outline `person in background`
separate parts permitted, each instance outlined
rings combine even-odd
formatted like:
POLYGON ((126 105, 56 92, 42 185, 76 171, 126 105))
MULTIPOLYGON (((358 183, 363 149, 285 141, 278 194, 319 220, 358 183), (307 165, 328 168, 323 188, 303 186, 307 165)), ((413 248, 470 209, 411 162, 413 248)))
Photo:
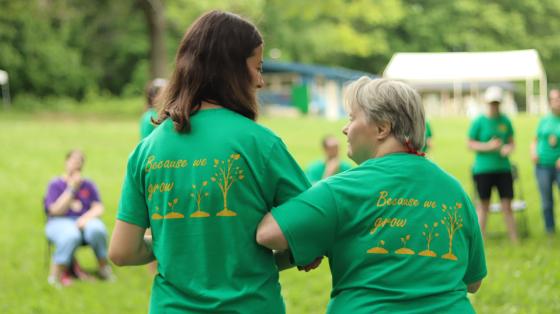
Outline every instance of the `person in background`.
POLYGON ((328 256, 332 279, 332 291, 327 313, 475 313, 466 294, 476 292, 487 273, 482 238, 475 209, 459 182, 419 152, 424 143, 425 131, 424 112, 420 97, 410 86, 398 81, 363 77, 348 86, 345 98, 349 111, 349 121, 342 131, 348 138, 348 156, 359 166, 319 182, 304 193, 274 209, 264 217, 257 230, 256 241, 271 249, 290 249, 296 264, 305 265, 319 255, 328 256))
POLYGON ((338 173, 346 171, 352 167, 350 164, 339 159, 339 142, 337 138, 332 135, 326 135, 322 141, 322 146, 324 154, 324 159, 316 161, 309 166, 306 171, 306 174, 311 183, 314 184, 321 180, 338 173))
MULTIPOLYGON (((156 127, 153 123, 154 120, 157 119, 157 111, 155 108, 158 97, 160 96, 164 88, 167 84, 167 80, 160 78, 156 78, 148 83, 145 89, 146 101, 146 107, 145 111, 142 116, 140 122, 140 131, 141 139, 143 139, 149 135, 156 127)), ((148 264, 148 268, 151 273, 154 274, 157 272, 157 261, 148 264)), ((151 231, 149 228, 145 231, 147 236, 151 236, 151 231)))
POLYGON ((512 171, 509 157, 514 148, 514 130, 510 119, 500 112, 500 105, 503 101, 503 90, 497 86, 489 86, 485 92, 484 98, 489 107, 488 113, 480 116, 474 120, 470 127, 468 135, 469 136, 468 147, 475 152, 475 162, 473 168, 473 177, 479 199, 478 208, 479 223, 483 233, 485 235, 488 212, 490 204, 492 188, 497 187, 501 201, 501 207, 510 239, 514 244, 519 242, 511 205, 514 194, 512 171))
POLYGON ((151 291, 150 313, 259 313, 284 314, 285 307, 281 296, 278 271, 272 251, 259 246, 254 240, 257 224, 268 211, 307 189, 310 184, 280 138, 271 131, 256 123, 257 113, 256 91, 264 85, 262 74, 263 40, 255 25, 234 14, 220 11, 211 11, 198 18, 185 33, 177 51, 175 69, 164 95, 163 106, 157 121, 159 125, 150 136, 140 142, 129 157, 117 218, 109 250, 110 259, 119 266, 147 264, 157 258, 158 268, 151 291), (148 226, 152 231, 152 237, 143 235, 148 226))
POLYGON ((167 80, 160 78, 156 78, 148 83, 145 89, 146 101, 146 106, 145 111, 142 116, 140 120, 140 135, 141 139, 146 137, 154 130, 155 126, 152 121, 157 118, 157 111, 155 108, 156 100, 159 95, 167 83, 167 80))
POLYGON ((69 273, 69 268, 73 260, 74 250, 84 242, 93 248, 99 264, 99 276, 103 279, 108 280, 113 278, 111 268, 107 261, 107 233, 104 225, 100 218, 104 210, 97 188, 93 182, 82 177, 82 171, 85 159, 84 154, 78 150, 71 150, 66 156, 65 171, 64 175, 52 179, 49 183, 44 201, 44 205, 48 218, 45 229, 47 238, 56 247, 52 258, 53 264, 49 278, 49 283, 56 285, 68 285, 72 282, 69 273))
POLYGON ((536 132, 536 137, 531 146, 531 153, 532 159, 535 164, 535 171, 541 199, 541 204, 546 233, 551 234, 555 233, 553 184, 560 185, 560 91, 557 89, 552 89, 549 93, 549 101, 551 112, 540 120, 536 132))
POLYGON ((422 152, 426 153, 431 149, 433 145, 433 140, 432 142, 433 135, 431 125, 429 121, 427 120, 426 119, 425 132, 425 143, 422 149, 422 152))

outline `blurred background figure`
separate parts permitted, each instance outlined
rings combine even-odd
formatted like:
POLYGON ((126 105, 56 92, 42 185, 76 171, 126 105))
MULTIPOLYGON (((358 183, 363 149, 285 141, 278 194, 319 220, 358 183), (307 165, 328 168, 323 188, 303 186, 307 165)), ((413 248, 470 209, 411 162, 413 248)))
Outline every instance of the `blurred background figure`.
MULTIPOLYGON (((145 111, 141 118, 140 123, 140 135, 142 140, 149 135, 154 130, 156 126, 151 121, 157 119, 157 115, 158 115, 156 107, 157 98, 162 92, 167 84, 167 80, 160 78, 156 78, 148 83, 145 89, 146 101, 146 106, 145 111)), ((147 265, 150 272, 155 274, 157 270, 157 260, 147 265)), ((151 229, 146 229, 146 236, 151 236, 151 229)))
POLYGON ((309 166, 306 171, 306 175, 312 184, 330 176, 347 170, 353 167, 348 163, 339 159, 339 142, 337 138, 332 135, 326 135, 322 141, 322 146, 324 154, 324 159, 316 161, 309 166))
POLYGON ((432 140, 433 134, 431 126, 429 121, 426 118, 425 129, 425 141, 421 151, 425 153, 427 153, 432 147, 432 140))
POLYGON ((167 84, 167 80, 160 78, 156 78, 147 84, 145 89, 146 101, 146 106, 145 111, 142 116, 140 122, 140 133, 141 139, 146 137, 154 130, 155 126, 152 122, 152 118, 155 119, 157 118, 157 111, 155 107, 157 97, 161 92, 166 85, 167 84))
MULTIPOLYGON (((107 262, 107 234, 105 226, 99 218, 104 210, 97 187, 91 180, 83 178, 81 174, 85 159, 84 154, 78 150, 72 150, 67 154, 64 174, 51 180, 47 189, 44 204, 48 218, 46 226, 46 235, 49 241, 54 244, 55 250, 52 259, 53 263, 49 277, 49 283, 56 285, 67 285, 71 283, 69 273, 75 249, 84 243, 92 247, 99 263, 99 276, 103 279, 112 279, 112 270, 107 262)), ((80 270, 73 269, 74 273, 80 270)))
POLYGON ((501 206, 510 239, 514 243, 519 242, 511 205, 514 194, 513 187, 513 179, 509 157, 515 147, 513 138, 514 132, 512 124, 508 117, 500 112, 500 105, 503 101, 503 92, 501 88, 496 86, 491 86, 485 91, 484 98, 489 107, 488 113, 475 119, 470 127, 468 147, 476 153, 473 169, 473 177, 479 199, 477 209, 481 230, 485 235, 487 218, 490 204, 492 188, 497 187, 501 201, 501 206))
POLYGON ((560 184, 560 147, 559 143, 560 135, 560 91, 557 89, 552 89, 549 93, 549 101, 551 112, 540 120, 536 132, 536 137, 531 146, 531 151, 532 159, 535 164, 535 171, 541 199, 541 204, 545 227, 547 234, 555 234, 554 204, 553 189, 553 183, 560 184))

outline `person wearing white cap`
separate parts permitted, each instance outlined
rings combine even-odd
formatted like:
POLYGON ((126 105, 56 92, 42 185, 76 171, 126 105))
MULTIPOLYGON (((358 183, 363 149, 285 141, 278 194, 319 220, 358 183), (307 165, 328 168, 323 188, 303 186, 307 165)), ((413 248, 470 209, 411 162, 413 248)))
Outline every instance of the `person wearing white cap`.
POLYGON ((511 202, 514 196, 513 181, 509 156, 515 147, 513 138, 514 132, 511 121, 505 115, 500 112, 500 105, 503 101, 503 90, 497 86, 491 86, 485 91, 484 100, 489 106, 488 115, 482 115, 475 119, 470 128, 468 145, 470 149, 476 152, 475 162, 473 168, 473 176, 479 199, 477 210, 479 218, 479 223, 483 233, 485 233, 487 217, 489 209, 492 188, 497 187, 501 200, 501 206, 510 239, 514 243, 518 242, 517 232, 511 206, 511 202))

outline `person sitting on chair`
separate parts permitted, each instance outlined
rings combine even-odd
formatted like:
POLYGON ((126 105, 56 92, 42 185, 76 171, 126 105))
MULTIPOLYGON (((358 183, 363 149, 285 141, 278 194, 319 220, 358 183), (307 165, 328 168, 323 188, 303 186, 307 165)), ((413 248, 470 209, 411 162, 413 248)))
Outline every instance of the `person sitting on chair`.
POLYGON ((84 162, 84 154, 78 150, 71 150, 66 156, 65 166, 66 170, 64 176, 56 177, 50 181, 44 201, 44 205, 48 219, 46 225, 46 234, 48 241, 55 245, 55 251, 52 258, 54 264, 49 275, 49 283, 67 285, 71 283, 68 273, 73 259, 74 251, 84 242, 93 248, 99 263, 99 274, 102 279, 112 279, 112 270, 107 262, 107 234, 105 226, 99 218, 104 210, 95 184, 90 180, 82 178, 81 173, 84 162))

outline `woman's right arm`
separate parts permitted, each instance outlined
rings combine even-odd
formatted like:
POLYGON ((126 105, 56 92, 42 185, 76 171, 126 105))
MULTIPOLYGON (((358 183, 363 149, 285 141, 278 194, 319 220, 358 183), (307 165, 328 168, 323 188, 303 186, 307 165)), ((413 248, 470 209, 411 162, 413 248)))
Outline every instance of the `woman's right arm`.
POLYGON ((477 152, 486 152, 495 151, 499 150, 502 145, 503 144, 501 140, 497 138, 494 138, 487 142, 481 142, 471 139, 468 142, 468 148, 477 152))
POLYGON ((117 219, 109 247, 109 257, 112 262, 118 266, 139 265, 147 264, 155 260, 152 249, 152 240, 151 236, 144 236, 145 232, 145 228, 140 227, 117 219))
POLYGON ((74 191, 72 188, 68 187, 68 188, 64 190, 62 194, 57 198, 57 200, 48 206, 48 214, 53 216, 57 216, 64 215, 68 210, 71 202, 74 196, 74 191))

